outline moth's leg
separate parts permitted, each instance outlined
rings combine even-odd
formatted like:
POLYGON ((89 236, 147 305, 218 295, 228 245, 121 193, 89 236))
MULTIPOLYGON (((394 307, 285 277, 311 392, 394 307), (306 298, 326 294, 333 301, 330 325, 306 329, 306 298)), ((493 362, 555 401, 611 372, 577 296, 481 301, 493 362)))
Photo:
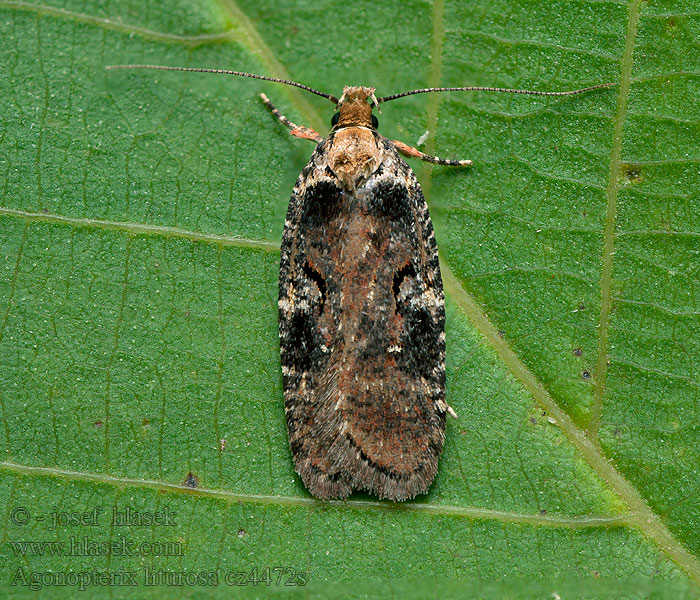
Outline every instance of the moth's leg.
POLYGON ((468 166, 472 164, 472 160, 456 160, 444 159, 434 156, 426 154, 398 140, 392 140, 392 142, 398 151, 406 156, 413 158, 418 158, 427 162, 441 165, 456 166, 468 166))
POLYGON ((290 129, 290 134, 298 138, 311 140, 317 142, 321 142, 322 138, 315 130, 302 126, 297 125, 290 121, 284 116, 279 111, 271 102, 265 94, 261 92, 260 97, 265 105, 280 122, 285 126, 290 129))

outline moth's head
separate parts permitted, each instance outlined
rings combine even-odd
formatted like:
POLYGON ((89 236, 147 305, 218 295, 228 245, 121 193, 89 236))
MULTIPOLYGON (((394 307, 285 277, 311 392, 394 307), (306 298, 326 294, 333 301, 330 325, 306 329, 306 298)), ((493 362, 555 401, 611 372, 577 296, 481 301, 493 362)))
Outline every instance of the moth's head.
POLYGON ((333 116, 331 123, 334 130, 346 127, 355 126, 366 127, 372 129, 377 129, 378 125, 377 117, 371 112, 375 106, 379 110, 378 102, 374 93, 376 88, 368 87, 353 87, 345 86, 343 93, 337 104, 337 111, 333 116))

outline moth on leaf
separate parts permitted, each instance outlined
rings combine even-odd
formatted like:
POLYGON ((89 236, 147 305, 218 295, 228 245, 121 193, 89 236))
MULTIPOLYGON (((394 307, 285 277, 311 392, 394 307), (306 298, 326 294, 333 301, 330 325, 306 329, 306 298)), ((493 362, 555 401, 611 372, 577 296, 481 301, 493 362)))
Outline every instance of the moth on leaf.
POLYGON ((427 155, 399 141, 382 137, 373 111, 380 103, 417 93, 480 90, 545 95, 569 95, 613 85, 604 84, 567 92, 546 92, 483 87, 423 88, 379 98, 372 87, 345 87, 340 99, 296 82, 237 71, 152 65, 120 65, 107 68, 138 68, 221 73, 278 82, 297 87, 326 98, 337 105, 328 136, 323 138, 312 129, 289 122, 262 93, 263 102, 294 136, 316 142, 317 147, 298 178, 289 203, 282 240, 279 279, 279 332, 287 429, 295 468, 310 493, 322 499, 346 498, 355 490, 365 490, 381 498, 402 501, 427 492, 436 474, 444 443, 447 412, 456 416, 445 400, 445 309, 437 246, 427 204, 417 179, 400 154, 438 164, 460 166, 472 164, 467 160, 447 160, 427 155))

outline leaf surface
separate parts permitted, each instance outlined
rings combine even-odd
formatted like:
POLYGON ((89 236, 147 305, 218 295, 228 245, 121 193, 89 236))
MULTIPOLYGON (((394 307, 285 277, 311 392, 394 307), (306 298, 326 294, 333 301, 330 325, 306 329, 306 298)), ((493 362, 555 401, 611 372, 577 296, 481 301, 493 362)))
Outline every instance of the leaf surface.
POLYGON ((700 15, 690 2, 296 2, 293 8, 266 0, 131 3, 63 0, 47 4, 2 1, 0 151, 0 504, 3 508, 0 589, 20 596, 38 584, 48 596, 65 592, 56 572, 134 573, 139 587, 90 583, 86 592, 96 596, 191 594, 310 597, 462 597, 692 598, 700 585, 699 405, 700 179, 697 43, 700 15), (338 96, 344 85, 374 85, 382 95, 430 85, 484 85, 557 91, 616 81, 618 87, 563 99, 467 93, 416 96, 385 104, 379 117, 381 133, 413 145, 427 132, 424 152, 475 161, 469 170, 414 164, 435 221, 448 297, 448 400, 460 417, 450 422, 439 474, 427 496, 399 505, 356 493, 349 502, 315 502, 293 471, 284 424, 276 315, 278 247, 290 190, 314 146, 289 136, 256 99, 263 90, 289 119, 327 132, 333 109, 328 102, 293 88, 231 77, 151 71, 105 71, 107 65, 136 63, 228 68, 290 78, 338 96), (168 521, 119 524, 128 511, 168 521))

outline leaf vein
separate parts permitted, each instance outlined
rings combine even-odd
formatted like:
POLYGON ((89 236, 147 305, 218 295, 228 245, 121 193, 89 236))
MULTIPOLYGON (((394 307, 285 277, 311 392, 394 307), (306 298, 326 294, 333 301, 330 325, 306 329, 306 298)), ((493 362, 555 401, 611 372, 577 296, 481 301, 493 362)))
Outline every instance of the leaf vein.
POLYGON ((636 522, 638 518, 632 513, 609 515, 570 516, 548 514, 531 514, 472 507, 419 503, 402 504, 378 501, 348 500, 336 500, 320 501, 311 497, 302 497, 238 493, 218 488, 192 488, 164 481, 125 477, 48 467, 42 467, 20 464, 10 461, 0 461, 0 470, 15 473, 22 476, 39 476, 56 478, 63 481, 88 481, 123 488, 127 487, 148 488, 156 490, 218 499, 232 503, 243 502, 265 506, 272 505, 287 506, 314 510, 318 508, 341 507, 359 510, 382 511, 397 513, 419 513, 462 517, 472 520, 489 520, 538 526, 560 527, 570 529, 618 527, 627 527, 636 522))
POLYGON ((521 46, 534 46, 540 48, 549 48, 574 53, 582 54, 596 57, 615 62, 619 61, 618 57, 589 49, 572 47, 554 43, 528 39, 516 39, 506 38, 498 35, 483 31, 466 29, 461 29, 457 30, 447 29, 446 33, 465 34, 489 39, 510 47, 521 46))
POLYGON ((180 42, 188 44, 199 45, 204 43, 235 39, 233 30, 210 34, 184 35, 161 32, 131 24, 50 6, 23 2, 14 2, 0 1, 0 7, 16 11, 34 12, 41 16, 48 16, 59 17, 92 25, 100 26, 106 29, 137 35, 144 38, 154 40, 180 42))
POLYGON ((141 223, 104 220, 88 218, 79 218, 69 217, 48 213, 37 213, 8 208, 0 207, 0 215, 22 218, 29 222, 36 222, 53 223, 70 226, 76 228, 80 227, 122 231, 131 235, 152 235, 176 238, 180 238, 217 245, 224 247, 231 246, 256 249, 275 252, 279 251, 279 243, 263 240, 257 240, 217 234, 192 231, 178 228, 141 223))
POLYGON ((598 355, 595 369, 593 399, 587 431, 590 438, 595 439, 600 425, 606 381, 608 358, 608 343, 612 305, 612 275, 615 244, 615 229, 622 145, 622 129, 626 118, 633 63, 633 56, 640 11, 640 0, 635 0, 630 4, 628 25, 621 72, 621 78, 616 115, 614 125, 613 142, 611 152, 607 191, 607 204, 604 234, 604 243, 601 278, 601 305, 600 309, 598 355))
POLYGON ((651 539, 694 580, 696 584, 700 584, 700 562, 673 535, 649 506, 636 488, 622 475, 602 452, 599 446, 582 430, 577 427, 571 418, 557 403, 545 388, 499 334, 498 330, 489 320, 473 297, 468 294, 445 262, 441 260, 441 267, 445 288, 499 356, 515 378, 524 386, 555 421, 569 441, 578 451, 583 459, 627 505, 633 516, 630 520, 630 524, 637 527, 651 539))

